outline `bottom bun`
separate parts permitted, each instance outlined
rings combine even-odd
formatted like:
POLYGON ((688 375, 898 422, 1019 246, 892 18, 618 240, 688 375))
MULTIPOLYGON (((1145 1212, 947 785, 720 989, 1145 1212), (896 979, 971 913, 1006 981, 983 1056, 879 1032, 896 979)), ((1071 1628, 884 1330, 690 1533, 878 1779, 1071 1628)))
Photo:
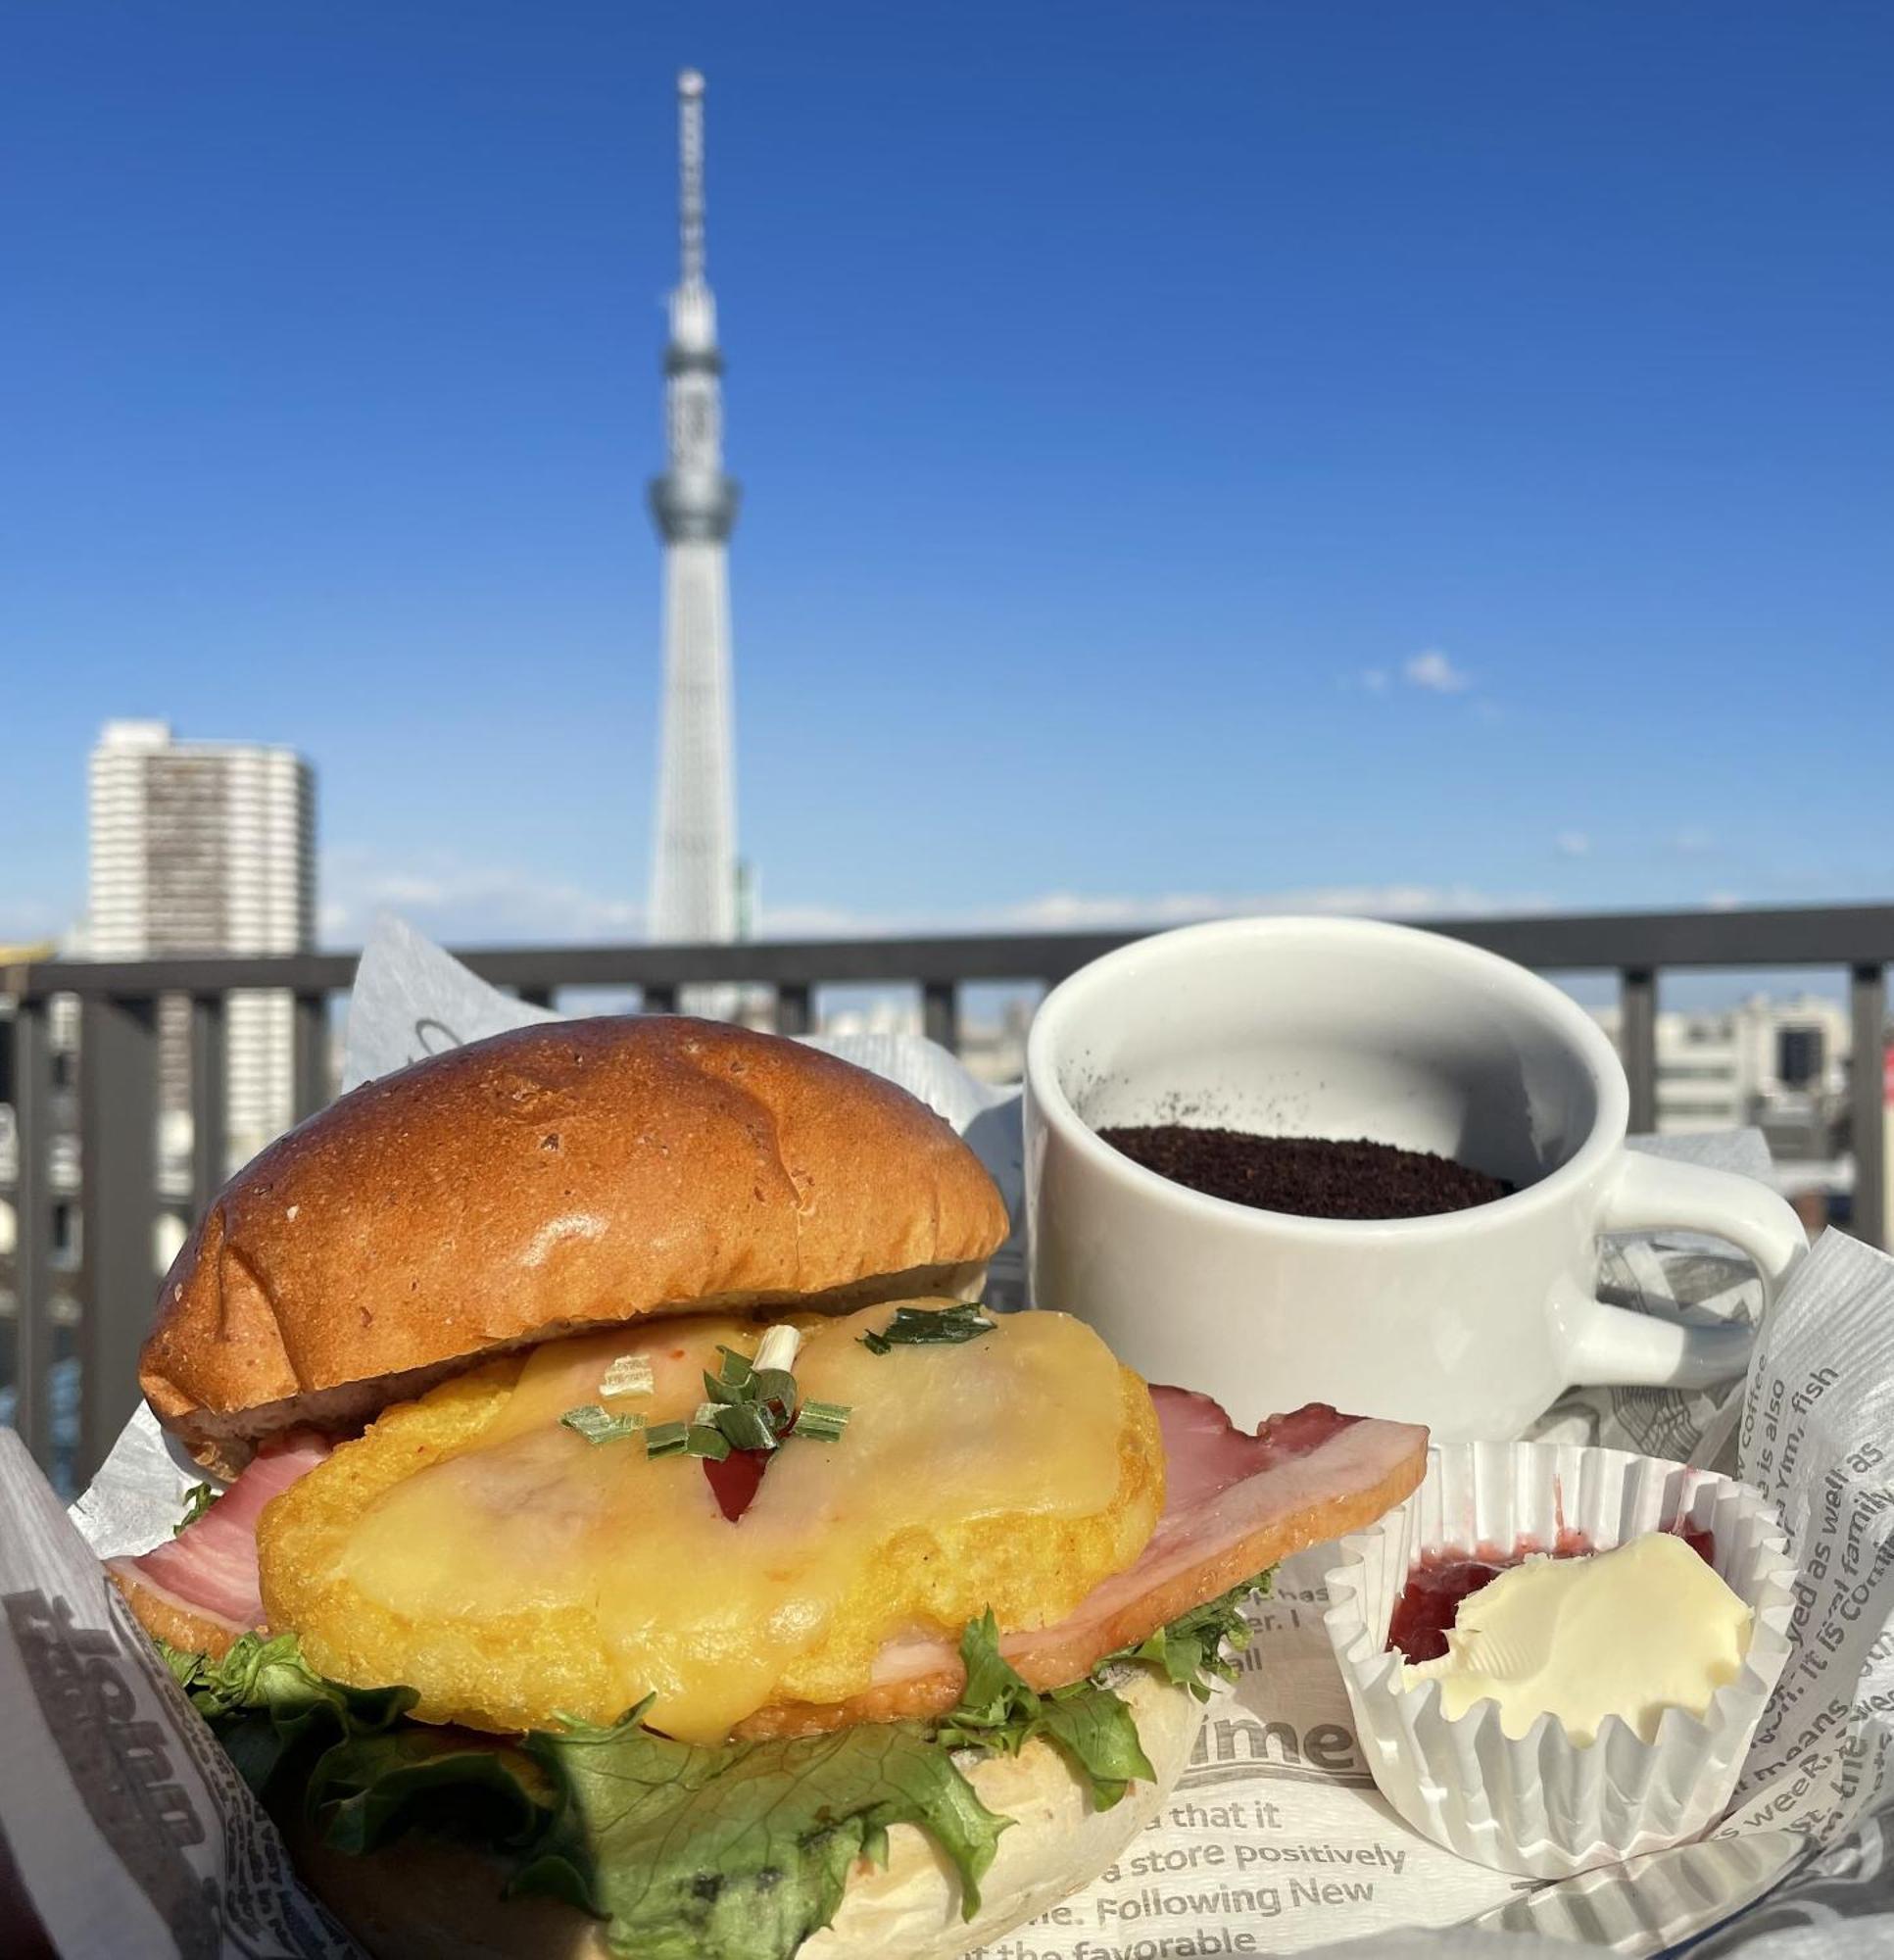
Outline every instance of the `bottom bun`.
MULTIPOLYGON (((928 1837, 911 1825, 890 1831, 888 1865, 856 1864, 835 1922, 804 1941, 798 1960, 951 1960, 1036 1917, 1097 1876, 1157 1812, 1189 1760, 1204 1711, 1193 1695, 1141 1669, 1119 1686, 1157 1780, 1135 1785, 1117 1806, 1098 1812, 1054 1746, 1035 1740, 1017 1757, 994 1757, 968 1766, 969 1779, 986 1806, 1013 1819, 981 1885, 983 1908, 971 1922, 961 1918, 958 1878, 928 1837)), ((502 1899, 499 1869, 479 1852, 413 1839, 366 1856, 347 1856, 307 1838, 292 1845, 304 1878, 375 1960, 612 1960, 603 1924, 550 1897, 502 1899)))

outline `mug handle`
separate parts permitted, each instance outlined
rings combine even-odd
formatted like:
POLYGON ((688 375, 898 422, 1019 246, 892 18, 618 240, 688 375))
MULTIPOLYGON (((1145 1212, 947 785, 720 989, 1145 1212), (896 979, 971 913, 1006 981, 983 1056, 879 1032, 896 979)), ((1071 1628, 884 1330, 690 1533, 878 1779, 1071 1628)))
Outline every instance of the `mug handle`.
MULTIPOLYGON (((1762 1278, 1764 1316, 1770 1312, 1787 1275, 1807 1250, 1807 1236, 1795 1212, 1782 1198, 1751 1179, 1735 1173, 1632 1152, 1627 1152, 1602 1206, 1598 1229, 1606 1233, 1668 1227, 1702 1232, 1732 1242, 1753 1260, 1762 1278)), ((1756 1330, 1746 1326, 1694 1327, 1597 1300, 1578 1325, 1567 1365, 1574 1384, 1604 1386, 1658 1385, 1696 1390, 1734 1378, 1745 1370, 1756 1330)))

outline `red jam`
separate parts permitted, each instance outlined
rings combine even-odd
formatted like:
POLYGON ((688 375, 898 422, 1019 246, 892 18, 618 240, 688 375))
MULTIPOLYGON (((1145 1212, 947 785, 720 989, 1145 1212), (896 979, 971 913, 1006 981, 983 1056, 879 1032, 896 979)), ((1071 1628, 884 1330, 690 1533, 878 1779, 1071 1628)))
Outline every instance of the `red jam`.
MULTIPOLYGON (((1393 1608, 1386 1650, 1401 1652, 1410 1664, 1439 1658, 1448 1652, 1446 1634, 1453 1627, 1461 1601, 1484 1588, 1503 1571, 1544 1551, 1560 1558, 1585 1555, 1593 1548, 1580 1533, 1566 1532, 1551 1548, 1524 1541, 1507 1553, 1485 1544, 1471 1553, 1449 1550, 1427 1553, 1410 1571, 1407 1586, 1393 1608)), ((1712 1533, 1681 1523, 1674 1532, 1708 1563, 1714 1564, 1715 1546, 1712 1533)))

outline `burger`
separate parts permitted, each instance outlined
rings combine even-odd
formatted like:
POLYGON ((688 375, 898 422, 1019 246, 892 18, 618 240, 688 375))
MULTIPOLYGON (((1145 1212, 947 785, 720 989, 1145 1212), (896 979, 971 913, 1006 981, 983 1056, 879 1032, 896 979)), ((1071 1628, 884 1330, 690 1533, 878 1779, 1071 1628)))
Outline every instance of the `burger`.
POLYGON ((889 1082, 798 1043, 682 1017, 548 1023, 441 1054, 355 1091, 265 1152, 217 1198, 166 1278, 140 1379, 157 1418, 210 1473, 171 1540, 110 1570, 183 1689, 283 1831, 309 1884, 373 1955, 647 1956, 955 1955, 1035 1915, 1098 1873, 1153 1812, 1189 1756, 1212 1678, 1233 1671, 1244 1598, 1283 1555, 1370 1522, 1418 1484, 1426 1432, 1310 1406, 1241 1433, 1206 1396, 1145 1384, 1078 1318, 982 1307, 984 1267, 1008 1229, 1003 1202, 977 1158, 944 1122, 889 1082))

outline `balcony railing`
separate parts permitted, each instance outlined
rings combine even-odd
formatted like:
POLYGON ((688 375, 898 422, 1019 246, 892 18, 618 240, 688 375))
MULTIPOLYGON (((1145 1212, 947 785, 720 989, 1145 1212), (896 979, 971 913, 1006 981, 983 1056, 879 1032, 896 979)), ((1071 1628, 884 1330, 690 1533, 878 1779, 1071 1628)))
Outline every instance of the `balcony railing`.
MULTIPOLYGON (((102 1457, 136 1399, 136 1358, 155 1294, 154 1244, 160 1194, 157 1153, 157 1004, 166 995, 190 1001, 192 1140, 186 1204, 200 1211, 223 1179, 225 1002, 232 991, 282 989, 294 999, 294 1102, 299 1119, 325 1100, 330 1004, 354 976, 353 954, 280 957, 181 957, 128 963, 46 961, 0 972, 0 1003, 11 1000, 17 1159, 12 1269, 14 1423, 39 1459, 52 1462, 55 1336, 71 1332, 79 1384, 76 1462, 61 1467, 82 1479, 102 1457), (61 1101, 73 1093, 57 1081, 49 1016, 56 996, 76 996, 80 1022, 74 1121, 79 1139, 78 1177, 59 1177, 53 1148, 61 1101), (55 1206, 79 1204, 77 1269, 58 1274, 79 1305, 73 1330, 54 1327, 55 1206)), ((1545 971, 1616 973, 1633 1129, 1655 1128, 1657 977, 1668 969, 1841 968, 1849 980, 1852 1030, 1851 1129, 1855 1170, 1854 1230, 1874 1245, 1884 1243, 1882 1127, 1886 966, 1894 960, 1894 906, 1430 921, 1431 928, 1545 971)), ((672 1011, 683 987, 722 984, 772 990, 775 1027, 791 1035, 810 1031, 817 987, 918 985, 925 1033, 957 1051, 963 989, 981 983, 1052 983, 1137 934, 1088 933, 1007 937, 762 943, 705 947, 600 946, 472 951, 458 956, 482 978, 548 1005, 566 988, 637 989, 644 1012, 672 1011)))

